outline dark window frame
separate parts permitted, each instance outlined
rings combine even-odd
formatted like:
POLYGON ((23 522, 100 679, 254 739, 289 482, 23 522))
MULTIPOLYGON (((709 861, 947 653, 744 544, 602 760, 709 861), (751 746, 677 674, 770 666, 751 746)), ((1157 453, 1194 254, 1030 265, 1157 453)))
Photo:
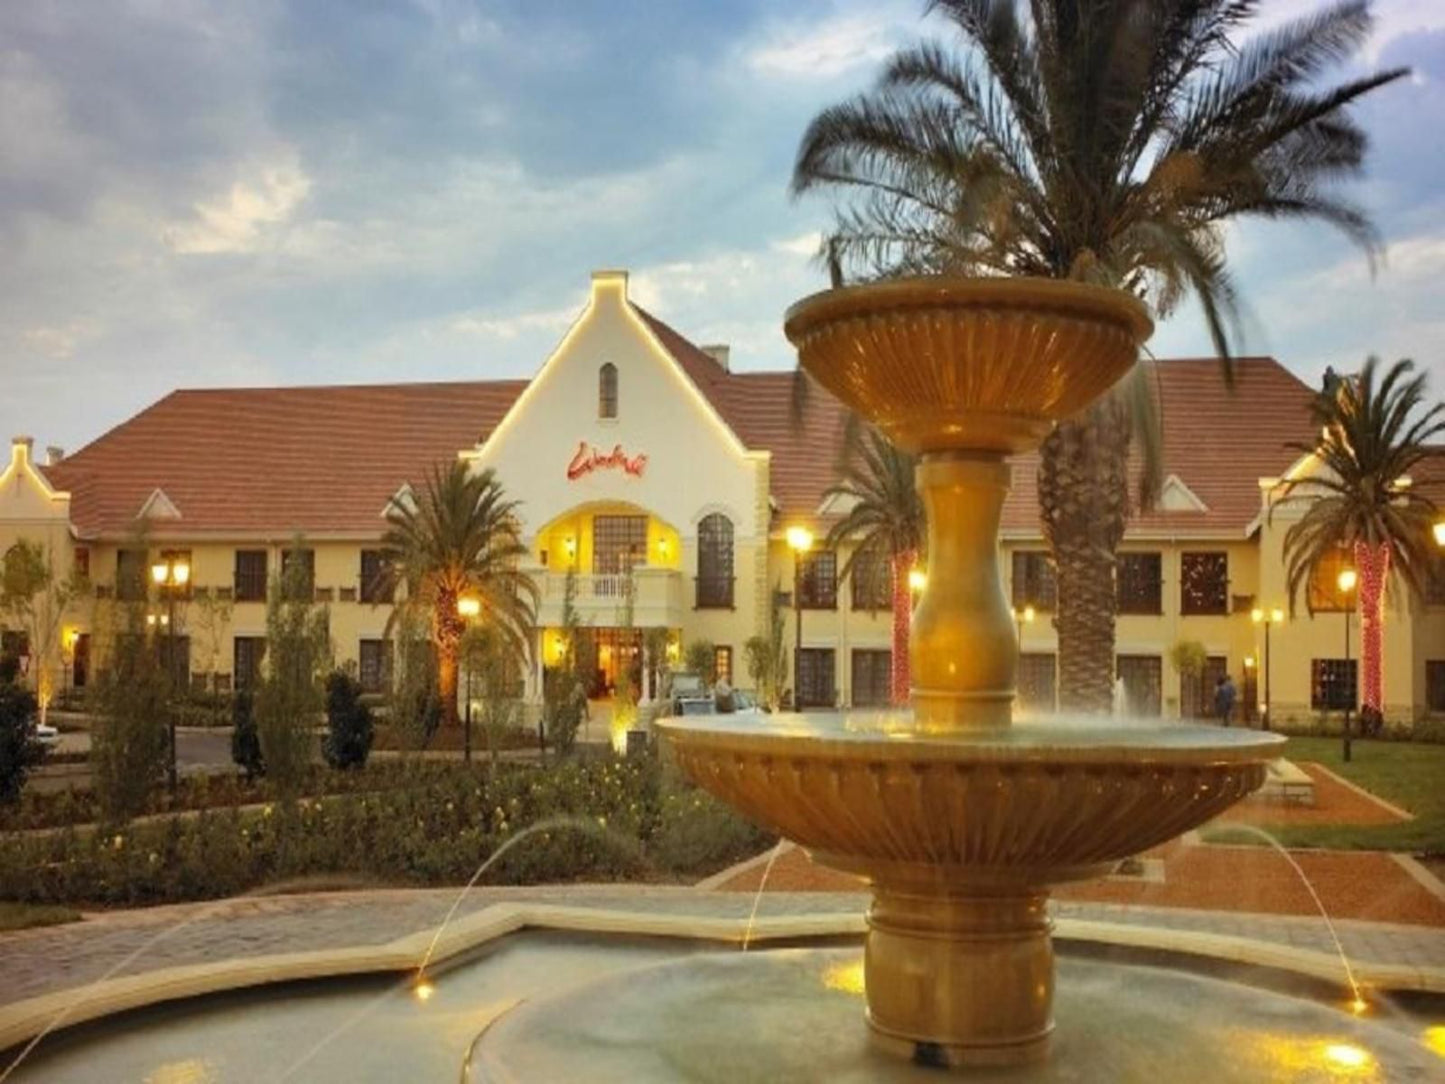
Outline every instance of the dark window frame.
POLYGON ((803 648, 798 654, 798 688, 795 692, 795 700, 797 708, 816 707, 832 708, 836 705, 837 691, 836 650, 829 648, 803 648))
POLYGON ((1057 707, 1057 655, 1053 652, 1021 652, 1018 660, 1017 697, 1020 707, 1028 710, 1055 711, 1057 707))
POLYGON ((239 636, 233 636, 232 662, 232 684, 235 691, 254 690, 260 679, 265 654, 266 640, 264 636, 239 636))
POLYGON ((795 600, 800 609, 823 610, 837 610, 837 553, 830 549, 815 549, 795 558, 799 563, 797 578, 799 599, 795 600))
POLYGON ((280 574, 279 586, 282 600, 295 602, 314 601, 316 588, 315 573, 315 548, 300 546, 281 549, 279 570, 280 574), (291 574, 291 565, 299 558, 305 567, 305 583, 298 583, 293 591, 290 586, 291 574))
POLYGON ((732 645, 715 645, 714 666, 714 685, 726 682, 729 686, 734 686, 733 651, 732 645))
POLYGON ((148 584, 150 579, 148 550, 136 548, 123 547, 116 550, 115 598, 119 601, 132 602, 146 601, 148 597, 148 584), (127 568, 127 562, 134 564, 134 568, 127 568))
POLYGON ((1340 571, 1353 568, 1353 561, 1348 551, 1342 548, 1327 553, 1312 566, 1306 581, 1307 607, 1310 613, 1342 613, 1354 608, 1354 592, 1341 592, 1338 583, 1340 571))
POLYGON ((1057 606, 1057 576, 1051 554, 1046 550, 1021 549, 1013 551, 1011 560, 1012 570, 1012 599, 1014 608, 1020 610, 1031 606, 1036 612, 1053 612, 1057 606))
POLYGON ((1426 710, 1431 713, 1445 713, 1445 659, 1426 659, 1425 663, 1426 671, 1426 710))
POLYGON ((892 651, 887 648, 853 648, 851 652, 851 701, 854 707, 888 707, 891 701, 892 685, 892 651))
POLYGON ((1116 569, 1116 608, 1119 615, 1161 616, 1163 612, 1163 554, 1158 551, 1130 551, 1118 553, 1116 569))
POLYGON ((850 608, 856 611, 878 612, 892 609, 893 579, 892 561, 884 554, 875 549, 861 549, 854 554, 849 572, 850 588, 850 608))
POLYGON ((263 549, 237 549, 234 554, 233 569, 233 598, 235 602, 266 602, 268 590, 269 554, 267 550, 263 549), (259 571, 254 567, 242 567, 246 565, 253 565, 259 556, 259 571))
POLYGON ((1359 659, 1353 657, 1347 660, 1341 657, 1316 657, 1311 659, 1310 674, 1310 689, 1311 711, 1334 711, 1353 710, 1359 702, 1359 659))
POLYGON ((611 420, 618 418, 619 398, 619 375, 616 365, 607 361, 599 368, 598 385, 598 415, 600 419, 611 420))
POLYGON ((362 548, 359 554, 359 588, 357 596, 360 602, 371 604, 390 604, 394 601, 396 585, 395 572, 386 552, 380 549, 362 548))
POLYGON ((1163 660, 1161 655, 1135 654, 1118 654, 1116 658, 1116 674, 1123 680, 1130 711, 1134 714, 1149 717, 1162 717, 1163 699, 1163 660), (1140 691, 1136 682, 1140 675, 1145 676, 1146 688, 1142 690, 1144 698, 1136 694, 1140 691), (1139 707, 1143 701, 1143 710, 1139 707))
POLYGON ((392 675, 393 645, 392 640, 381 638, 361 638, 358 643, 358 677, 362 693, 384 693, 390 688, 392 675))
POLYGON ((1180 616, 1228 616, 1230 603, 1228 559, 1227 551, 1183 551, 1180 558, 1180 616))
POLYGON ((735 563, 734 527, 730 518, 718 511, 701 518, 698 524, 698 550, 695 606, 699 609, 734 609, 735 563))

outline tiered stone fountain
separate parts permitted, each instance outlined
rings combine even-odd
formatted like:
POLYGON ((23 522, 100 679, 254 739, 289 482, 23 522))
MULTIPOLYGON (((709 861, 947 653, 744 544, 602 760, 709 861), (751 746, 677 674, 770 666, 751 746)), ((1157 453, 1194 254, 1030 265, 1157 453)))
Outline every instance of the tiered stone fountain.
POLYGON ((1007 456, 1037 447, 1055 424, 1089 407, 1129 370, 1153 325, 1140 304, 1121 292, 1053 280, 930 278, 834 290, 807 298, 790 309, 785 328, 807 373, 901 448, 921 455, 916 479, 929 516, 929 576, 913 622, 911 714, 782 717, 735 725, 703 716, 659 723, 683 768, 704 788, 803 846, 821 863, 864 876, 873 886, 864 970, 869 1024, 881 1044, 952 1064, 1011 1063, 1044 1057, 1053 1027, 1054 966, 1046 904, 1051 885, 1106 875, 1119 862, 1203 823, 1258 787, 1281 739, 1249 730, 1068 720, 1012 725, 1018 644, 998 565, 998 527, 1011 476, 1007 456))

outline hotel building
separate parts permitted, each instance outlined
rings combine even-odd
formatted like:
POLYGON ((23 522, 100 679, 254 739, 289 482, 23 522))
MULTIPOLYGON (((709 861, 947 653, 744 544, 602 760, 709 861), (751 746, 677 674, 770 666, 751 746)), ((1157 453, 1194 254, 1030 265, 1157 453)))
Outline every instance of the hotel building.
MULTIPOLYGON (((198 683, 234 688, 255 679, 264 645, 266 584, 283 563, 302 561, 318 601, 326 603, 337 661, 354 661, 367 688, 380 691, 387 671, 390 600, 373 589, 386 508, 434 464, 457 458, 496 472, 519 509, 541 600, 535 658, 525 689, 536 699, 543 667, 556 656, 567 570, 576 574, 578 608, 599 644, 599 694, 623 665, 639 663, 641 629, 666 627, 680 645, 703 637, 716 645, 719 668, 735 685, 748 686, 743 644, 766 629, 774 592, 782 592, 790 654, 797 616, 801 617, 800 704, 869 706, 887 701, 889 645, 888 591, 837 579, 845 556, 818 548, 804 559, 797 600, 786 528, 805 523, 821 538, 845 509, 825 492, 834 481, 844 418, 837 401, 815 387, 798 408, 790 372, 733 372, 726 346, 697 346, 629 299, 626 272, 594 272, 588 304, 532 380, 176 391, 69 456, 16 437, 0 479, 0 551, 22 536, 46 544, 60 576, 73 564, 93 586, 65 615, 52 686, 84 686, 104 660, 97 614, 107 603, 145 595, 149 563, 163 554, 184 556, 193 572, 176 621, 177 663, 198 683), (623 617, 623 576, 633 583, 630 628, 623 617)), ((1167 478, 1158 508, 1131 518, 1118 565, 1117 666, 1133 711, 1170 716, 1201 713, 1215 674, 1230 672, 1249 707, 1264 702, 1265 628, 1250 619, 1255 607, 1287 615, 1269 629, 1269 686, 1275 719, 1303 721, 1320 712, 1345 670, 1345 614, 1324 597, 1312 617, 1303 601, 1290 617, 1281 547, 1293 510, 1270 515, 1271 490, 1280 477, 1314 468, 1285 445, 1312 439, 1307 407, 1312 391, 1271 358, 1244 358, 1230 390, 1215 359, 1171 360, 1158 364, 1167 478), (1182 682, 1168 658, 1181 640, 1201 643, 1208 657, 1204 680, 1182 682)), ((1035 457, 1017 458, 1003 523, 1005 589, 1021 614, 1020 700, 1047 709, 1055 700, 1054 579, 1038 523, 1035 457)), ((1384 675, 1388 718, 1403 723, 1445 711, 1445 578, 1436 576, 1426 599, 1409 599, 1397 583, 1388 607, 1384 675)), ((1413 483, 1445 490, 1445 455, 1413 483)), ((9 629, 8 650, 28 651, 22 631, 9 629)))

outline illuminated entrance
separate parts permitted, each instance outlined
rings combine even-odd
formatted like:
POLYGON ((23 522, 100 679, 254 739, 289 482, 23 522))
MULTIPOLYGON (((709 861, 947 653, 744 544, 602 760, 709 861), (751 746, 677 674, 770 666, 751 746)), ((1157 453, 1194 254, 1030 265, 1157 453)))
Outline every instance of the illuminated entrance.
POLYGON ((588 698, 597 699, 611 696, 615 690, 619 674, 626 670, 630 672, 635 696, 642 690, 642 665, 643 659, 642 630, 634 628, 584 628, 581 635, 592 644, 596 667, 588 688, 588 698))

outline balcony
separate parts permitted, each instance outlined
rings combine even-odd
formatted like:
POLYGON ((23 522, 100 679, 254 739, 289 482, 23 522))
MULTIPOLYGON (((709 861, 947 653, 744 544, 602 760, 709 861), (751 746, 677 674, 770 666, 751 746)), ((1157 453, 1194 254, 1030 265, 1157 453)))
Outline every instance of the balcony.
MULTIPOLYGON (((636 627, 679 627, 683 621, 684 577, 680 570, 648 567, 634 569, 631 576, 607 574, 576 574, 574 604, 582 621, 598 627, 613 627, 623 624, 626 614, 629 579, 632 591, 632 624, 636 627)), ((538 620, 539 626, 554 627, 561 624, 567 577, 566 573, 537 569, 531 571, 541 590, 538 620)))

